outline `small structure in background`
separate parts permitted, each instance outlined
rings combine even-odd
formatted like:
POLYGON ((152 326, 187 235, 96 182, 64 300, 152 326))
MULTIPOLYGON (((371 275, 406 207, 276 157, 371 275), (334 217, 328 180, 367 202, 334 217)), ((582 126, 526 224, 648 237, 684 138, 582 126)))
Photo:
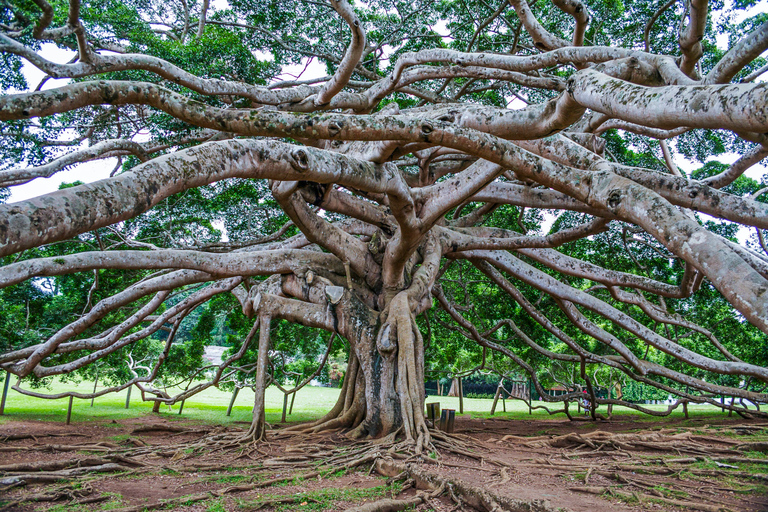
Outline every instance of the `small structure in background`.
POLYGON ((203 357, 205 365, 220 365, 223 360, 223 355, 227 347, 219 346, 213 346, 209 345, 204 347, 204 352, 203 357))

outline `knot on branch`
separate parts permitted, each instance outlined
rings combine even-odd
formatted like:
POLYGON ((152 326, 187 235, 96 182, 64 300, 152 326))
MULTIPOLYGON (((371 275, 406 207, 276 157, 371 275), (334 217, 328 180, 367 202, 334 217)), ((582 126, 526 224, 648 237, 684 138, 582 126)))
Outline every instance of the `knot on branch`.
POLYGON ((575 88, 575 80, 573 75, 567 79, 565 83, 565 90, 568 94, 573 95, 575 88))
POLYGON ((430 123, 423 123, 421 127, 421 132, 426 135, 431 134, 434 130, 434 126, 430 123))
POLYGON ((291 152, 291 166, 296 170, 300 172, 305 171, 309 169, 309 156, 307 152, 303 149, 299 149, 291 152))
POLYGON ((388 323, 383 326, 378 335, 376 344, 378 352, 383 356, 386 357, 392 354, 397 347, 397 342, 395 338, 395 332, 391 328, 391 324, 388 323))
POLYGON ((326 286, 325 291, 326 295, 331 304, 336 305, 340 302, 343 297, 344 293, 344 288, 337 286, 326 286))
POLYGON ((608 197, 607 204, 610 209, 616 209, 621 202, 622 198, 622 192, 619 190, 612 190, 608 197))
POLYGON ((335 122, 331 122, 328 126, 328 132, 331 137, 335 137, 336 136, 340 133, 341 129, 341 125, 339 123, 335 122))
POLYGON ((438 117, 438 121, 447 122, 447 123, 451 123, 455 122, 457 112, 456 111, 453 111, 446 113, 438 117))

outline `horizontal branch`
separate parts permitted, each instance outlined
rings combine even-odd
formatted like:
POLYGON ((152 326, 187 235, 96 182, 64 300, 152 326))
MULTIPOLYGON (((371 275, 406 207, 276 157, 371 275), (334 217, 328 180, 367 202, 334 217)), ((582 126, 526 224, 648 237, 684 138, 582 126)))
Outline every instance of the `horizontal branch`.
POLYGON ((344 275, 344 268, 342 262, 331 254, 312 251, 290 249, 231 253, 212 253, 184 250, 137 251, 133 250, 94 252, 84 252, 62 256, 27 260, 0 267, 0 287, 6 287, 34 277, 61 275, 95 269, 184 269, 201 271, 217 277, 238 276, 254 276, 293 273, 308 269, 325 270, 344 275))
POLYGON ((568 91, 580 105, 622 120, 654 128, 671 129, 681 127, 712 129, 725 129, 737 132, 768 133, 768 83, 717 85, 672 85, 652 88, 636 85, 613 78, 591 69, 576 72, 568 81, 568 91))

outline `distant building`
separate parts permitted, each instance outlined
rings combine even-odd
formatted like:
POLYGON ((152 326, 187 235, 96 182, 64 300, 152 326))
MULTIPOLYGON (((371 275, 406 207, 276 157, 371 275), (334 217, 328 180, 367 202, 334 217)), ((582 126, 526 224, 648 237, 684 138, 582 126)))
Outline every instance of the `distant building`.
POLYGON ((227 347, 215 346, 204 346, 204 352, 203 357, 205 365, 219 365, 223 360, 223 354, 227 347))

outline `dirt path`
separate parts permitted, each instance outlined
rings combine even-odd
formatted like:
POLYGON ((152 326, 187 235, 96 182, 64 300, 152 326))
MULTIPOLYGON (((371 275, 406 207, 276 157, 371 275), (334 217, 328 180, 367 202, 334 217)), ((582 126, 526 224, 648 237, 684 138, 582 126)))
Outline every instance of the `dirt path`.
MULTIPOLYGON (((270 436, 270 441, 249 452, 197 450, 194 443, 203 436, 214 439, 230 435, 225 428, 192 423, 167 416, 148 416, 115 422, 64 425, 50 422, 12 421, 0 426, 0 503, 2 510, 35 511, 139 510, 172 499, 165 509, 208 512, 259 510, 344 510, 386 498, 419 500, 419 478, 412 476, 424 472, 491 492, 497 498, 528 504, 529 510, 554 510, 558 508, 579 512, 662 510, 767 511, 768 457, 768 423, 718 417, 705 420, 651 422, 623 420, 597 423, 561 420, 533 421, 457 418, 457 432, 449 441, 454 450, 440 449, 420 461, 396 460, 392 463, 412 462, 411 480, 395 481, 377 475, 369 459, 346 472, 342 466, 325 473, 320 465, 345 445, 353 452, 359 447, 336 433, 309 438, 270 436)), ((449 491, 436 498, 426 498, 415 510, 449 511, 458 508, 449 491)))

